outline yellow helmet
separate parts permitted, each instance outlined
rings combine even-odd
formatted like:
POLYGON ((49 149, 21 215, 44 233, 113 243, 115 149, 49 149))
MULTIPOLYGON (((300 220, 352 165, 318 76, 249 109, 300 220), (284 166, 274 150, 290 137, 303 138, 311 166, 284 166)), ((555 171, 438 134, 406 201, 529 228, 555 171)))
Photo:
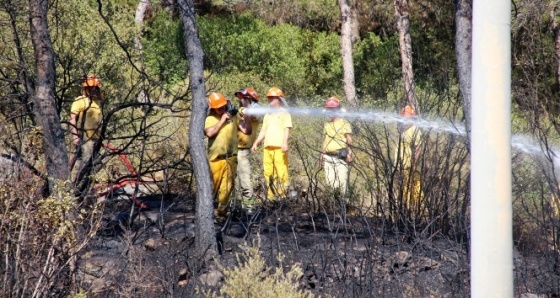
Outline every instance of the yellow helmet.
POLYGON ((280 88, 276 87, 271 87, 266 94, 266 97, 284 97, 284 93, 283 92, 280 88))

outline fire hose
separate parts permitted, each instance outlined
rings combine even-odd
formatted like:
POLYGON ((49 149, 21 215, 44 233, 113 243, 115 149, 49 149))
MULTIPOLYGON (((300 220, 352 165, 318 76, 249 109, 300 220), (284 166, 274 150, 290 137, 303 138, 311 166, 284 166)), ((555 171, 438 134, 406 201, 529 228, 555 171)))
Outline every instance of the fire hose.
MULTIPOLYGON (((93 187, 96 192, 95 198, 100 198, 108 195, 118 190, 123 188, 128 185, 132 185, 136 189, 137 185, 143 183, 155 182, 152 180, 147 180, 139 176, 134 167, 126 155, 118 150, 117 148, 112 145, 108 143, 102 143, 102 146, 114 153, 117 154, 122 162, 126 167, 131 174, 132 177, 126 177, 118 179, 116 182, 110 183, 105 183, 95 184, 93 187)), ((142 210, 150 209, 144 202, 137 199, 137 191, 134 191, 130 197, 130 200, 142 210)), ((71 166, 73 166, 77 158, 76 154, 71 162, 71 166)))

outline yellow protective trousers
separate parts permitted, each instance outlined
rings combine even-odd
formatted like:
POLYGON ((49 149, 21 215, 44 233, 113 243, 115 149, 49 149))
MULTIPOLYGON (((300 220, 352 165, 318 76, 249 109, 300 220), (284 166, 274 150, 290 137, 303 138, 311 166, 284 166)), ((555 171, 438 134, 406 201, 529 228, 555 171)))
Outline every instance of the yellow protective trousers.
POLYGON ((406 201, 407 209, 414 214, 420 215, 424 212, 423 199, 423 193, 421 189, 421 175, 419 171, 408 169, 404 170, 405 178, 404 176, 405 182, 403 190, 403 197, 406 201))
POLYGON ((288 152, 282 152, 281 147, 266 147, 263 152, 263 165, 265 182, 268 190, 267 193, 267 199, 271 200, 275 200, 286 197, 287 192, 289 185, 288 162, 288 152))
POLYGON ((231 195, 234 188, 235 175, 237 167, 237 156, 233 156, 228 158, 219 159, 209 162, 213 185, 213 194, 214 202, 217 202, 217 215, 222 217, 226 216, 229 209, 231 195))

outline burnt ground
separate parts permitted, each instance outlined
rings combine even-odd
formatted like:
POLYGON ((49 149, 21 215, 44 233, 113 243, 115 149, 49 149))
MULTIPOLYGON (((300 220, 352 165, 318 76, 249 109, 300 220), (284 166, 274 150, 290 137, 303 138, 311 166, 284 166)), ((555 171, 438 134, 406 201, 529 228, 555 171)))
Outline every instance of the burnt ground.
MULTIPOLYGON (((414 231, 404 233, 377 218, 354 214, 343 219, 335 212, 306 213, 301 202, 294 202, 277 209, 264 211, 253 221, 233 219, 229 227, 220 234, 222 255, 215 261, 226 267, 235 266, 241 246, 259 243, 260 250, 270 266, 278 266, 277 254, 284 254, 283 266, 286 270, 293 264, 298 264, 304 272, 299 281, 299 286, 318 296, 345 297, 466 297, 470 296, 469 281, 468 250, 464 237, 444 235, 438 232, 414 231)), ((133 212, 133 220, 128 220, 131 208, 128 201, 107 202, 103 227, 79 262, 79 278, 82 289, 96 297, 187 297, 200 296, 200 290, 218 290, 224 278, 214 260, 201 267, 196 266, 194 247, 194 204, 192 199, 146 197, 142 200, 151 207, 149 211, 133 212)), ((515 296, 532 297, 560 297, 560 278, 549 258, 532 254, 528 247, 523 253, 515 250, 515 296)))

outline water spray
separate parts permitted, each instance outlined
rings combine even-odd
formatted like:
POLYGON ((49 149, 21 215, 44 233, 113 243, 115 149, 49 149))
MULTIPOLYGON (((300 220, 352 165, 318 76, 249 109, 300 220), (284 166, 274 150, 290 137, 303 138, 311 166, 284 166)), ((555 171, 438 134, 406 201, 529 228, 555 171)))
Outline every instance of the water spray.
POLYGON ((263 116, 267 114, 276 113, 282 111, 286 111, 292 115, 297 115, 309 117, 320 117, 331 116, 367 122, 372 122, 388 124, 394 123, 413 124, 420 128, 431 129, 447 133, 464 136, 466 132, 464 125, 436 119, 413 118, 413 119, 404 117, 394 113, 382 111, 367 111, 349 112, 345 110, 335 111, 328 111, 322 108, 300 108, 288 107, 282 110, 268 107, 254 107, 245 111, 248 115, 255 116, 263 116))
MULTIPOLYGON (((455 135, 462 137, 466 137, 466 130, 464 124, 455 122, 448 120, 424 118, 407 118, 396 113, 383 111, 362 111, 350 112, 342 109, 337 111, 332 111, 321 108, 310 108, 288 107, 284 109, 280 109, 261 106, 253 106, 249 109, 245 110, 245 113, 251 116, 263 116, 267 114, 285 111, 293 115, 308 117, 319 117, 332 116, 366 122, 388 124, 400 124, 407 125, 412 124, 419 128, 455 135)), ((543 148, 537 140, 531 138, 521 134, 513 134, 511 140, 511 147, 525 154, 537 157, 541 157, 545 156, 552 159, 555 165, 560 166, 560 148, 550 146, 543 148)))

